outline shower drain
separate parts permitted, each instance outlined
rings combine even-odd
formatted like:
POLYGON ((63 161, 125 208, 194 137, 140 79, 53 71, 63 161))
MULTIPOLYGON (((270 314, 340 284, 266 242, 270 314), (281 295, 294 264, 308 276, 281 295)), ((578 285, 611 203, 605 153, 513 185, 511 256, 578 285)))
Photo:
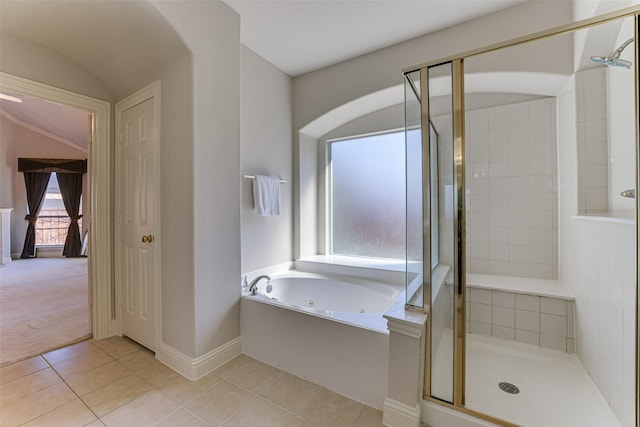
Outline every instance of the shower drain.
POLYGON ((507 393, 512 394, 518 394, 520 389, 516 386, 510 383, 506 382, 500 382, 498 385, 501 390, 507 393))

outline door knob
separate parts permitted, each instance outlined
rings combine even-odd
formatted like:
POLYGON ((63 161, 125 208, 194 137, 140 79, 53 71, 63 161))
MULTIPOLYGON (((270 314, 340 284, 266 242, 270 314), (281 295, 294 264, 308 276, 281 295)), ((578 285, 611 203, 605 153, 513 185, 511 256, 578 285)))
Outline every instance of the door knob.
POLYGON ((150 243, 154 240, 153 235, 149 234, 151 235, 143 235, 141 240, 142 240, 143 243, 150 243))

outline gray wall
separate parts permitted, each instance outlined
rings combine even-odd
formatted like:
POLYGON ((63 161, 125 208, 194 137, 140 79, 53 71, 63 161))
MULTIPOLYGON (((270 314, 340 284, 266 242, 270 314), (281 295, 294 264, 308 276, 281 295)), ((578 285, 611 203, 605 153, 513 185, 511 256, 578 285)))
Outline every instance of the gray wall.
POLYGON ((242 272, 244 273, 292 260, 292 184, 292 79, 283 72, 243 45, 241 51, 241 105, 240 109, 241 127, 240 133, 241 147, 240 169, 242 174, 276 175, 289 182, 280 185, 281 197, 281 216, 261 217, 256 214, 253 207, 252 180, 241 179, 242 272))

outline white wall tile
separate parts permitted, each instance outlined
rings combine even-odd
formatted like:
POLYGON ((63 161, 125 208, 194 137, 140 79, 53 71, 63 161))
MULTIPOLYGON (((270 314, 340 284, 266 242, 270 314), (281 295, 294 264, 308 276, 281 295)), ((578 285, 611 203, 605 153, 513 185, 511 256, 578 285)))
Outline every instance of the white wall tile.
POLYGON ((555 257, 553 260, 553 264, 539 264, 531 263, 531 277, 539 278, 544 279, 552 279, 557 277, 557 273, 555 257))
POLYGON ((490 259, 497 261, 509 261, 509 245, 505 244, 490 244, 490 259))
POLYGON ((472 235, 471 241, 478 243, 490 243, 490 227, 483 227, 477 226, 479 227, 471 227, 470 232, 471 237, 472 235))
POLYGON ((530 277, 531 269, 531 264, 526 262, 515 262, 509 261, 509 275, 521 277, 530 277))
POLYGON ((552 229, 548 228, 529 228, 530 234, 530 244, 538 246, 551 246, 554 244, 553 233, 552 229))
POLYGON ((509 194, 509 177, 502 177, 500 178, 489 178, 489 193, 493 195, 494 194, 509 194))
POLYGON ((528 263, 530 262, 530 245, 509 245, 509 255, 510 255, 509 259, 511 262, 528 263))
POLYGON ((492 210, 490 213, 490 227, 503 227, 509 224, 510 215, 508 211, 501 211, 492 210))
POLYGON ((492 291, 492 305, 501 307, 510 308, 515 308, 515 294, 510 292, 492 291))
POLYGON ((515 104, 511 104, 507 106, 507 115, 508 125, 512 127, 517 126, 528 124, 529 120, 529 103, 519 103, 515 104))
POLYGON ((509 211, 509 206, 510 196, 505 193, 500 194, 493 194, 489 195, 490 204, 491 210, 505 211, 509 211))
POLYGON ((515 332, 515 341, 521 342, 538 346, 540 343, 540 337, 539 333, 530 332, 516 329, 515 332))
MULTIPOLYGON (((492 274, 507 274, 528 277, 554 278, 557 272, 553 267, 557 242, 553 237, 557 207, 554 202, 557 189, 555 101, 552 97, 538 100, 474 111, 469 114, 467 160, 471 170, 467 175, 467 181, 470 191, 468 199, 468 224, 473 228, 469 234, 467 243, 487 243, 486 237, 477 237, 477 227, 489 227, 489 255, 479 253, 480 245, 468 250, 477 267, 482 267, 482 272, 489 270, 492 274), (534 237, 531 227, 548 230, 537 242, 537 246, 549 246, 551 251, 543 252, 540 247, 531 259, 531 254, 520 253, 506 265, 505 247, 496 245, 529 245, 534 237), (479 211, 487 211, 486 199, 479 197, 489 194, 489 216, 478 215, 479 211), (489 261, 488 265, 477 261, 485 259, 489 261)), ((469 272, 481 272, 470 268, 469 272)))
POLYGON ((528 211, 509 211, 508 215, 509 219, 509 226, 519 228, 526 227, 530 227, 531 221, 531 213, 528 211))
POLYGON ((586 166, 595 165, 604 165, 608 164, 608 144, 605 140, 605 142, 591 142, 585 144, 585 154, 584 163, 586 166))
POLYGON ((500 131, 500 138, 495 141, 491 141, 489 147, 489 155, 490 161, 507 161, 509 158, 509 145, 507 139, 507 130, 500 131), (504 138, 504 141, 501 140, 504 138))
POLYGON ((488 114, 489 130, 493 129, 506 128, 508 124, 507 115, 507 111, 506 107, 502 106, 500 107, 495 107, 488 109, 488 114))
POLYGON ((554 109, 551 100, 545 99, 546 100, 535 101, 529 102, 529 123, 545 122, 549 122, 553 119, 554 109))
POLYGON ((518 309, 532 311, 538 311, 539 313, 540 307, 540 297, 532 295, 522 294, 516 294, 516 308, 518 309))
POLYGON ((530 248, 530 260, 532 264, 552 264, 553 259, 552 248, 551 246, 535 246, 531 245, 530 248))
POLYGON ((508 308, 493 306, 492 309, 492 324, 511 328, 515 328, 515 310, 512 308, 508 308))
POLYGON ((469 243, 467 246, 467 252, 472 258, 481 259, 489 259, 489 244, 485 243, 469 243))
POLYGON ((536 175, 530 177, 530 191, 533 193, 552 193, 554 188, 553 183, 553 178, 551 174, 545 175, 536 175))
POLYGON ((608 164, 592 164, 590 165, 585 165, 586 174, 586 184, 587 188, 608 188, 608 164))
MULTIPOLYGON (((530 216, 530 224, 532 228, 540 228, 553 229, 554 221, 554 210, 538 210, 532 209, 530 216)), ((536 206, 534 202, 532 202, 532 206, 536 206)), ((534 195, 533 197, 538 195, 534 195)))
POLYGON ((566 316, 560 316, 551 314, 541 313, 540 316, 540 330, 541 334, 557 336, 566 338, 567 323, 566 316))
POLYGON ((529 176, 531 172, 530 171, 530 167, 531 162, 529 158, 525 158, 523 159, 513 159, 508 162, 509 168, 509 176, 512 177, 525 176, 529 176))
POLYGON ((492 309, 491 305, 483 304, 472 302, 470 304, 470 320, 476 322, 491 323, 492 319, 492 309))
POLYGON ((515 329, 507 327, 500 326, 496 324, 492 325, 492 336, 504 339, 513 341, 515 338, 515 329))
POLYGON ((567 304, 567 338, 574 339, 575 337, 575 303, 572 301, 568 301, 567 304))
POLYGON ((509 228, 505 225, 501 227, 491 227, 490 232, 490 240, 491 244, 502 244, 509 245, 509 228))
POLYGON ((600 119, 606 118, 607 111, 606 102, 606 96, 597 96, 599 97, 586 98, 584 102, 584 117, 585 121, 600 119))
POLYGON ((607 141, 607 119, 598 119, 596 120, 591 120, 583 122, 584 136, 583 142, 586 143, 603 142, 607 141))
POLYGON ((471 194, 489 194, 489 179, 473 179, 470 184, 470 188, 471 194))
POLYGON ((491 261, 490 259, 490 274, 497 275, 508 275, 509 273, 509 262, 507 261, 496 261, 492 259, 491 261))
POLYGON ((552 157, 542 157, 538 158, 534 158, 530 159, 530 171, 531 175, 539 175, 552 174, 554 170, 553 165, 552 157))
POLYGON ((539 193, 535 194, 531 194, 531 211, 537 211, 552 212, 554 205, 554 195, 549 193, 539 193))
POLYGON ((509 178, 508 183, 509 181, 509 194, 526 194, 530 193, 530 180, 529 176, 515 176, 509 178))
POLYGON ((567 341, 565 337, 561 337, 552 335, 540 334, 540 346, 543 347, 566 352, 567 346, 567 341))
POLYGON ((512 245, 528 245, 531 243, 530 238, 530 228, 526 227, 511 227, 509 235, 509 243, 512 245))
POLYGON ((489 176, 493 178, 504 177, 509 176, 509 169, 510 163, 506 160, 493 161, 494 157, 490 149, 489 176))
POLYGON ((468 298, 470 302, 481 303, 481 304, 490 305, 492 301, 492 295, 490 290, 475 288, 469 288, 468 298))
POLYGON ((540 304, 540 312, 542 313, 553 314, 563 316, 567 315, 567 300, 557 298, 541 297, 540 304))
POLYGON ((516 309, 515 314, 515 325, 516 329, 521 330, 538 333, 540 332, 540 313, 536 311, 528 311, 524 310, 516 309))
POLYGON ((491 336, 491 325, 490 323, 486 323, 476 322, 472 320, 470 322, 470 332, 473 333, 487 336, 491 336))
POLYGON ((575 341, 576 340, 567 338, 566 343, 567 343, 567 347, 566 352, 569 353, 574 353, 576 352, 575 345, 575 341))
MULTIPOLYGON (((471 270, 477 273, 482 274, 490 274, 490 262, 488 259, 484 259, 470 258, 468 261, 468 265, 471 270)), ((442 261, 442 256, 441 259, 442 261)))

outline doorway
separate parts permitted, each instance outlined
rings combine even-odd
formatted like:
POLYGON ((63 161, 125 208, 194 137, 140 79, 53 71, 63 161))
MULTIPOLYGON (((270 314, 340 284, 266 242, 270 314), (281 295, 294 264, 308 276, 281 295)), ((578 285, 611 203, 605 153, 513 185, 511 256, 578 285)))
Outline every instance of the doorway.
POLYGON ((88 258, 89 308, 91 319, 91 332, 94 338, 98 339, 117 334, 115 317, 114 290, 112 285, 111 224, 111 175, 110 116, 110 103, 5 73, 0 73, 0 91, 7 91, 58 104, 70 106, 87 112, 91 118, 89 125, 90 143, 87 148, 88 173, 87 207, 83 217, 87 228, 91 251, 88 258))

